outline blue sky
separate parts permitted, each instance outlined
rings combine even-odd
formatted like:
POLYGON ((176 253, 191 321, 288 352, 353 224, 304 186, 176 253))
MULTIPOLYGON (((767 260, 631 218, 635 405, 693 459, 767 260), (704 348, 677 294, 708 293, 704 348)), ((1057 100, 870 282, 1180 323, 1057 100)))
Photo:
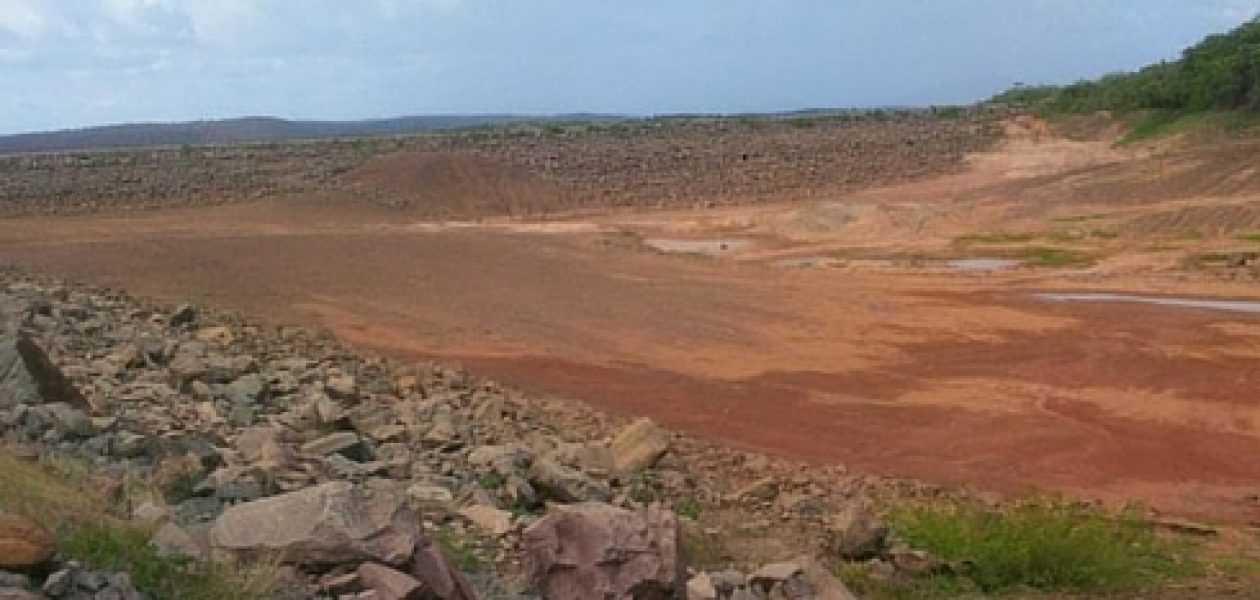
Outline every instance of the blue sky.
POLYGON ((772 111, 797 108, 971 103, 1015 82, 1066 82, 1170 58, 1206 34, 1231 29, 1260 11, 1258 0, 229 0, 0 0, 0 133, 118 122, 179 120, 265 114, 298 118, 345 119, 413 114, 494 112, 543 113, 586 111, 632 113, 772 111))

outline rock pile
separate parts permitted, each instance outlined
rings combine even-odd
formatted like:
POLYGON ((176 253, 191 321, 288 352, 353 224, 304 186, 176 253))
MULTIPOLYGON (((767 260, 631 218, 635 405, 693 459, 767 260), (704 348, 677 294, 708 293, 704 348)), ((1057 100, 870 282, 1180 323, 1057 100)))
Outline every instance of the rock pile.
MULTIPOLYGON (((797 551, 836 560, 869 561, 888 571, 934 568, 931 559, 900 547, 860 498, 937 496, 942 489, 851 475, 839 467, 815 468, 783 463, 672 434, 645 419, 628 423, 571 403, 532 398, 456 370, 430 365, 403 365, 351 352, 320 331, 267 326, 192 306, 163 309, 112 291, 40 281, 9 273, 0 287, 0 316, 6 322, 0 350, 0 434, 16 452, 77 458, 103 477, 146 476, 156 494, 130 499, 134 519, 153 525, 152 545, 165 555, 202 560, 241 560, 264 555, 292 566, 308 598, 471 598, 477 588, 542 592, 548 598, 588 598, 592 589, 610 598, 672 598, 688 587, 719 598, 834 597, 800 590, 844 589, 806 561, 759 569, 771 557, 725 555, 690 565, 682 548, 690 535, 729 541, 770 535, 797 551), (459 571, 480 566, 481 574, 469 578, 459 571)), ((48 558, 46 539, 25 535, 20 551, 48 558)), ((0 549, 6 543, 4 520, 0 517, 0 549)))
MULTIPOLYGON (((925 114, 891 113, 877 117, 850 117, 778 119, 671 119, 568 126, 529 126, 431 134, 301 142, 0 156, 0 213, 88 212, 102 209, 167 207, 228 203, 270 196, 341 190, 436 217, 473 218, 510 211, 544 212, 597 207, 690 207, 700 204, 746 203, 832 194, 864 187, 901 182, 958 168, 965 154, 987 148, 999 134, 987 116, 943 120, 925 114), (454 206, 435 201, 431 194, 360 184, 354 175, 360 168, 375 169, 374 159, 397 153, 480 157, 558 188, 542 202, 454 206)), ((509 196, 516 187, 502 187, 509 196)))

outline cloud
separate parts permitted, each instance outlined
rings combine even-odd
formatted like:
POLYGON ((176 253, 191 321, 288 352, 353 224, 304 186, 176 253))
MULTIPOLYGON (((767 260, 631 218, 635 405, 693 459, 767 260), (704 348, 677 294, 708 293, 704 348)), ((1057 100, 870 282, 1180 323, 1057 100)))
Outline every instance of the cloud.
POLYGON ((1220 15, 1226 22, 1233 23, 1238 23, 1255 18, 1260 11, 1260 0, 1228 0, 1220 10, 1220 15))
POLYGON ((260 20, 267 5, 273 3, 260 0, 188 0, 184 3, 186 13, 191 23, 193 33, 199 41, 219 45, 229 44, 240 37, 243 33, 260 20))
POLYGON ((161 12, 168 12, 174 9, 174 3, 170 0, 102 0, 102 9, 107 17, 115 24, 125 29, 133 31, 142 31, 151 29, 154 25, 153 20, 156 15, 161 12))
POLYGON ((37 3, 32 0, 0 0, 0 30, 6 31, 21 38, 32 39, 40 36, 45 30, 47 26, 47 18, 37 3))

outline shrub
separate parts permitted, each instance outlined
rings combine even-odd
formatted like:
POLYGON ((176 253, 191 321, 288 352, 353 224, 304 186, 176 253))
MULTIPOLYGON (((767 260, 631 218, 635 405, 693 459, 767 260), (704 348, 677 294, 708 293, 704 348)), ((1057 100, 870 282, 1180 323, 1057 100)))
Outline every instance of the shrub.
POLYGON ((113 503, 90 485, 80 465, 64 462, 37 464, 17 460, 0 449, 0 509, 37 520, 57 536, 59 553, 95 569, 127 571, 135 586, 148 597, 157 600, 217 600, 221 599, 246 600, 272 598, 277 591, 277 565, 266 563, 238 566, 198 564, 162 557, 148 544, 152 531, 112 513, 113 503))
POLYGON ((1062 502, 1033 500, 1002 511, 961 505, 947 508, 909 508, 894 513, 891 518, 893 529, 913 547, 922 548, 943 559, 967 565, 959 576, 987 594, 1031 589, 1051 591, 1093 591, 1139 588, 1169 578, 1197 574, 1199 565, 1185 556, 1184 548, 1157 537, 1148 524, 1129 512, 1113 517, 1096 508, 1062 502))

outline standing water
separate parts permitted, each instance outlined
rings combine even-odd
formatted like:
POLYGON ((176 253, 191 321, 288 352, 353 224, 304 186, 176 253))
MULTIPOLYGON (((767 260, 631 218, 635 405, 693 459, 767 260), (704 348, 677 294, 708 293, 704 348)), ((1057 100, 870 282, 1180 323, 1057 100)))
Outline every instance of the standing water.
POLYGON ((1253 301, 1218 300, 1206 299, 1176 298, 1106 293, 1039 293, 1035 294, 1038 299, 1057 302, 1068 301, 1118 302, 1141 303, 1177 307, 1260 314, 1260 302, 1253 301))

